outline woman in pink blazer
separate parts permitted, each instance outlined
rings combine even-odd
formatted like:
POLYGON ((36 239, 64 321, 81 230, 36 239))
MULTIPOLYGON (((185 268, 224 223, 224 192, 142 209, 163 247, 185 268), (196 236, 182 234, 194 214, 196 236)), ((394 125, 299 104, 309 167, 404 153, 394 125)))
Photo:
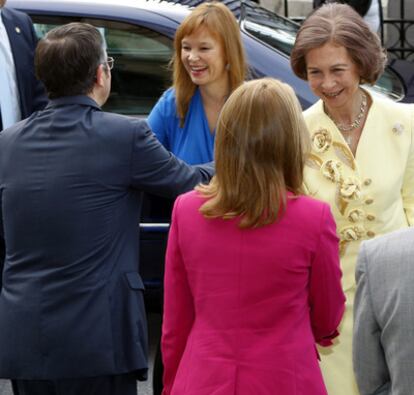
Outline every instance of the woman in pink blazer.
POLYGON ((272 79, 249 81, 234 91, 224 106, 218 122, 215 151, 216 174, 211 183, 179 197, 175 203, 166 257, 164 312, 162 335, 162 351, 164 366, 164 395, 318 395, 327 394, 320 371, 315 343, 327 346, 335 336, 344 310, 344 296, 341 289, 338 247, 335 224, 328 205, 301 194, 303 167, 308 144, 306 131, 299 104, 291 88, 287 85, 272 79))

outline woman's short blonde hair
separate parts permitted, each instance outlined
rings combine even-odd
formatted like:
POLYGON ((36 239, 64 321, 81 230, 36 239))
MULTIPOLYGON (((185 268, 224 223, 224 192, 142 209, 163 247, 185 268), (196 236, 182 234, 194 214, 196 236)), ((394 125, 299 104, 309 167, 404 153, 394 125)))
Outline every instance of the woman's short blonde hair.
POLYGON ((295 74, 302 79, 307 80, 306 56, 309 51, 322 46, 327 43, 331 42, 346 48, 351 58, 358 68, 362 83, 367 83, 374 84, 383 72, 386 62, 386 56, 378 35, 372 31, 360 15, 349 5, 337 3, 328 3, 317 9, 306 19, 299 30, 291 55, 291 65, 295 74))
POLYGON ((241 216, 240 228, 259 227, 276 221, 284 211, 286 204, 286 191, 290 191, 295 195, 302 193, 303 171, 305 156, 308 151, 309 139, 301 108, 292 88, 286 84, 270 78, 248 81, 233 92, 225 104, 219 117, 215 145, 215 157, 216 173, 210 184, 197 187, 198 191, 209 200, 199 209, 206 218, 220 217, 226 219, 241 216))
POLYGON ((183 125, 190 101, 197 86, 191 80, 181 60, 182 41, 184 37, 190 35, 200 28, 206 28, 212 36, 219 40, 223 47, 224 51, 225 61, 228 65, 228 69, 230 86, 230 92, 239 86, 244 80, 246 76, 246 66, 245 55, 239 27, 237 21, 232 13, 224 4, 217 2, 205 2, 196 7, 183 21, 176 32, 174 41, 175 51, 173 59, 173 83, 176 93, 177 113, 183 125))

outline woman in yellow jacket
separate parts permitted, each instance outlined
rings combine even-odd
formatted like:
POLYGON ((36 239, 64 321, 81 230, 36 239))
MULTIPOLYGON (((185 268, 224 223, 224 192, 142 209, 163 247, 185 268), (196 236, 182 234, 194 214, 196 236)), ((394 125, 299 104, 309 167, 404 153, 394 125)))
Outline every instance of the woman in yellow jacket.
POLYGON ((395 103, 384 98, 375 97, 362 87, 363 82, 373 84, 383 71, 386 58, 378 38, 355 11, 346 4, 331 3, 323 6, 310 15, 300 28, 291 57, 292 68, 298 76, 308 81, 313 92, 321 99, 304 113, 312 141, 312 150, 305 168, 305 185, 310 195, 330 203, 336 221, 340 242, 341 263, 343 274, 343 287, 347 297, 347 309, 340 328, 340 335, 332 347, 320 352, 323 375, 330 395, 349 395, 358 394, 352 367, 352 339, 353 303, 355 291, 354 273, 358 250, 362 240, 402 228, 414 225, 414 106, 395 103))

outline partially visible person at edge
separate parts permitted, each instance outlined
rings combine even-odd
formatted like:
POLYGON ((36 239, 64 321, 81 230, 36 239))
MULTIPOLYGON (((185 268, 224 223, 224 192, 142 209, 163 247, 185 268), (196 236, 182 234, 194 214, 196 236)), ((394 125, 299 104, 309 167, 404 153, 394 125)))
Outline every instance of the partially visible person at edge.
POLYGON ((163 95, 150 113, 148 120, 150 126, 162 144, 180 158, 191 164, 198 164, 211 161, 213 157, 215 132, 218 116, 229 94, 245 80, 246 68, 245 56, 238 24, 232 12, 224 5, 218 2, 207 2, 199 5, 187 16, 177 30, 174 43, 175 47, 175 54, 172 61, 173 67, 173 85, 163 95))
POLYGON ((359 14, 348 5, 334 3, 324 5, 308 17, 299 30, 291 56, 291 64, 296 75, 309 82, 311 89, 321 99, 303 113, 311 136, 312 149, 305 166, 304 183, 310 195, 330 203, 336 221, 340 242, 341 263, 343 274, 343 288, 347 297, 347 305, 338 341, 326 351, 321 351, 323 372, 329 395, 350 395, 358 393, 352 367, 352 344, 353 304, 355 289, 355 268, 360 242, 365 239, 414 225, 414 107, 393 102, 383 97, 371 95, 361 84, 374 84, 383 71, 386 57, 377 35, 371 31, 359 14))
POLYGON ((0 0, 0 85, 1 89, 0 96, 0 131, 29 116, 34 112, 43 109, 47 103, 47 97, 43 84, 36 78, 34 70, 34 54, 37 42, 37 38, 33 26, 32 22, 29 16, 21 12, 6 6, 6 0, 0 0))
MULTIPOLYGON (((43 109, 47 102, 47 97, 42 83, 35 77, 34 66, 34 53, 37 42, 36 36, 30 16, 6 6, 6 0, 0 0, 0 132, 4 129, 29 116, 34 112, 43 109)), ((4 261, 4 246, 0 240, 0 260, 4 261)), ((0 283, 2 274, 0 271, 0 283)))
POLYGON ((159 142, 144 121, 102 111, 101 107, 109 97, 114 59, 108 58, 101 35, 93 26, 81 23, 72 23, 51 30, 37 45, 35 60, 37 76, 44 82, 51 100, 46 108, 0 133, 0 236, 5 239, 6 261, 0 267, 4 275, 0 290, 0 378, 12 378, 20 395, 137 395, 136 380, 145 378, 147 367, 147 332, 143 294, 144 286, 139 273, 139 215, 144 191, 173 197, 191 189, 200 182, 208 182, 213 172, 211 165, 190 166, 169 153, 159 142))
POLYGON ((328 345, 335 336, 344 310, 344 295, 341 289, 338 244, 334 219, 327 204, 302 195, 304 161, 309 139, 298 101, 289 85, 271 79, 249 81, 234 91, 225 104, 218 121, 215 151, 216 174, 211 183, 179 197, 175 203, 166 256, 164 312, 162 335, 162 351, 164 366, 164 395, 230 395, 273 394, 327 395, 314 344, 328 345))
POLYGON ((326 3, 332 2, 336 2, 348 4, 353 8, 359 13, 374 32, 378 33, 380 29, 381 20, 380 11, 380 0, 313 0, 313 7, 317 8, 326 3))
POLYGON ((414 383, 413 369, 414 363, 414 348, 413 333, 414 311, 413 307, 414 291, 414 226, 406 229, 402 229, 362 243, 360 249, 356 267, 356 275, 357 289, 355 298, 353 362, 356 379, 361 395, 408 395, 413 393, 414 383))

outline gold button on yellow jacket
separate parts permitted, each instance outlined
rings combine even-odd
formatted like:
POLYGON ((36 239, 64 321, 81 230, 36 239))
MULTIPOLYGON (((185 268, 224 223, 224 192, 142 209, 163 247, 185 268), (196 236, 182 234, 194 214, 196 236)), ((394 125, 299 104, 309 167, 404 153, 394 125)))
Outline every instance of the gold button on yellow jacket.
POLYGON ((332 347, 320 351, 322 360, 321 364, 329 395, 349 395, 358 394, 353 376, 352 363, 352 309, 355 290, 355 268, 358 251, 361 241, 398 229, 414 225, 414 105, 400 104, 372 96, 373 102, 368 114, 355 156, 351 152, 341 133, 330 118, 325 114, 321 100, 304 112, 305 118, 311 138, 311 146, 312 150, 305 167, 305 188, 311 196, 330 203, 332 212, 335 218, 340 239, 341 266, 343 273, 343 288, 347 297, 347 308, 340 330, 340 336, 332 347))

